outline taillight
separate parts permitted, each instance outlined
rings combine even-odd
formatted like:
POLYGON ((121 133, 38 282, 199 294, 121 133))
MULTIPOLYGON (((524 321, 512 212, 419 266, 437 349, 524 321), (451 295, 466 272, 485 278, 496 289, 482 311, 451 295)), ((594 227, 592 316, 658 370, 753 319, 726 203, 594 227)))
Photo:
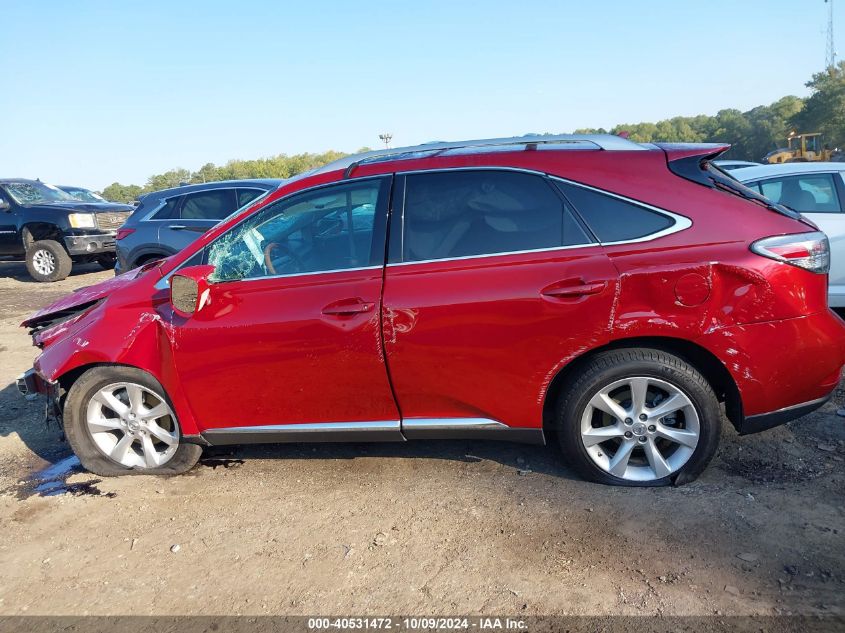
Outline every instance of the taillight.
POLYGON ((121 240, 135 232, 135 229, 129 228, 121 228, 117 230, 115 238, 117 240, 121 240))
POLYGON ((751 248, 752 252, 762 256, 802 268, 815 273, 824 274, 829 273, 830 263, 830 249, 827 236, 821 232, 810 232, 765 238, 752 243, 751 248))

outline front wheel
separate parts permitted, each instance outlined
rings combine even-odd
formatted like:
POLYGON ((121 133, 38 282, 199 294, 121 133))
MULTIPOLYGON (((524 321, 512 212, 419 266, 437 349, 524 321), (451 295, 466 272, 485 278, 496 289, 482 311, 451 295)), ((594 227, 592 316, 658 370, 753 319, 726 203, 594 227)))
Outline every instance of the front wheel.
POLYGON ((138 369, 120 366, 102 366, 88 370, 72 386, 68 393, 64 409, 65 430, 69 443, 85 469, 102 476, 115 476, 125 474, 179 474, 187 471, 195 465, 202 451, 200 446, 183 442, 180 426, 163 388, 152 376, 138 369))
POLYGON ((31 277, 40 282, 53 282, 62 280, 68 277, 72 268, 72 260, 60 243, 53 240, 39 240, 30 244, 26 251, 26 267, 31 277))
POLYGON ((608 484, 634 486, 659 486, 696 479, 715 453, 719 441, 722 419, 720 406, 711 386, 693 366, 675 355, 652 349, 627 349, 604 352, 595 356, 561 395, 557 410, 558 437, 565 457, 586 479, 608 484))

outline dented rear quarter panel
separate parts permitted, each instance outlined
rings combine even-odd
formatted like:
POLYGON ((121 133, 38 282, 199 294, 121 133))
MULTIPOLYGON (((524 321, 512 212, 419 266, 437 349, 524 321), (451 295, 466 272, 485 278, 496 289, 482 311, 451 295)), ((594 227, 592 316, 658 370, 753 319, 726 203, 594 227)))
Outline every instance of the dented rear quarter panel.
POLYGON ((831 374, 837 375, 843 361, 842 332, 835 316, 829 313, 826 299, 827 277, 756 255, 749 248, 754 241, 768 236, 811 231, 812 227, 727 194, 682 181, 672 189, 657 188, 639 199, 689 217, 694 223, 689 229, 651 242, 606 247, 606 251, 619 273, 619 288, 612 326, 612 338, 616 341, 638 337, 666 337, 690 341, 711 352, 724 365, 738 386, 745 415, 768 412, 824 396, 833 389, 831 374), (794 363, 806 362, 806 354, 817 354, 820 359, 800 375, 794 369, 794 363))

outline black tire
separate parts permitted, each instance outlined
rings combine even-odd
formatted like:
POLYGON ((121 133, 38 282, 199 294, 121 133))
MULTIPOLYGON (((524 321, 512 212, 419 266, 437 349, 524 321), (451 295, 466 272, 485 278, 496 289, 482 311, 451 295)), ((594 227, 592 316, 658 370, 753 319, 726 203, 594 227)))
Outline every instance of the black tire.
POLYGON ((61 244, 53 240, 41 240, 33 242, 26 250, 26 267, 31 277, 40 282, 55 282, 67 278, 72 268, 72 260, 61 244))
MULTIPOLYGON (((181 442, 181 430, 179 430, 180 440, 176 451, 170 459, 161 466, 153 468, 134 468, 128 467, 112 459, 99 449, 90 432, 86 419, 86 413, 90 400, 102 387, 119 382, 135 383, 152 391, 172 408, 172 403, 159 382, 149 374, 136 368, 121 366, 100 366, 88 370, 73 383, 67 395, 64 406, 64 428, 68 441, 84 468, 100 476, 116 476, 132 474, 151 475, 174 475, 186 472, 196 464, 202 453, 202 446, 181 442)), ((174 416, 175 427, 179 428, 174 416)))
POLYGON ((113 254, 109 255, 104 255, 96 257, 96 262, 105 270, 111 270, 115 268, 116 262, 116 256, 113 254))
POLYGON ((720 438, 722 422, 722 411, 714 391, 702 374, 682 358, 663 351, 645 348, 632 348, 603 352, 590 359, 564 388, 559 398, 556 411, 557 435, 563 453, 568 463, 585 479, 609 485, 636 486, 662 486, 693 481, 704 469, 715 454, 720 438), (589 455, 581 435, 581 421, 592 397, 605 387, 617 381, 638 376, 657 379, 671 385, 682 392, 692 404, 698 416, 699 428, 698 442, 685 464, 667 476, 646 481, 638 481, 618 477, 601 468, 589 455))

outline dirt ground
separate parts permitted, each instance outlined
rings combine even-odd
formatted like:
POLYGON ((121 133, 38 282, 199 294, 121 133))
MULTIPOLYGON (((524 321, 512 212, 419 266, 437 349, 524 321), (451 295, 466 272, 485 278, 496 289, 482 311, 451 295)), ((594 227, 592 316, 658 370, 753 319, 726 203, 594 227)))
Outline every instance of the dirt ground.
POLYGON ((727 423, 720 452, 698 482, 674 489, 619 489, 583 482, 567 467, 556 448, 467 441, 361 445, 287 445, 241 448, 209 453, 190 474, 171 478, 137 477, 102 479, 77 469, 57 429, 44 427, 42 402, 22 399, 13 379, 30 366, 36 351, 19 323, 27 314, 76 288, 111 276, 92 264, 56 285, 30 282, 21 263, 0 264, 0 615, 39 614, 334 614, 456 614, 845 615, 845 419, 834 414, 842 399, 803 419, 762 434, 740 439, 727 423))

